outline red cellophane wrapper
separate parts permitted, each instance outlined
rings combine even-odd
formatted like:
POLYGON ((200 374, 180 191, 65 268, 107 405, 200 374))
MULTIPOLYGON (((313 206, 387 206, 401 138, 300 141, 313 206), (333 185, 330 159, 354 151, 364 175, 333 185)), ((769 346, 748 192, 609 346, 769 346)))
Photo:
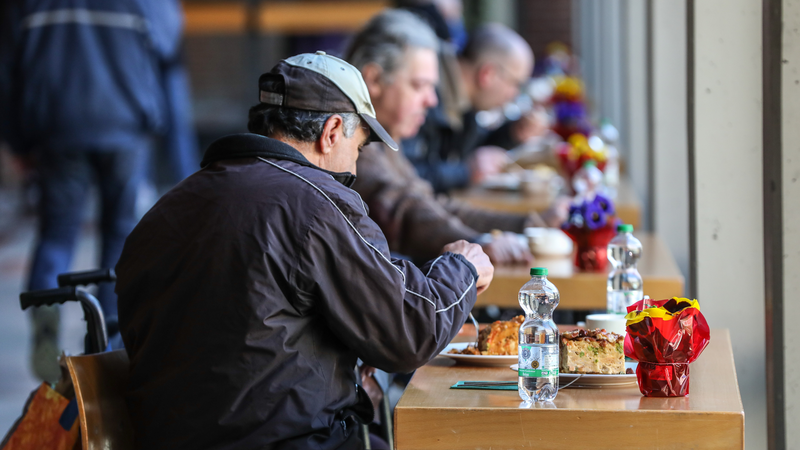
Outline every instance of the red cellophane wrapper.
POLYGON ((561 229, 574 241, 576 249, 574 263, 576 267, 582 271, 595 272, 601 272, 605 271, 608 263, 607 250, 608 244, 616 235, 616 230, 617 222, 612 218, 604 225, 595 229, 591 229, 584 227, 569 226, 561 229))
POLYGON ((670 397, 685 396, 689 394, 689 364, 695 361, 709 343, 710 333, 708 324, 700 311, 698 301, 674 297, 666 300, 642 300, 627 308, 627 333, 624 346, 625 355, 639 362, 636 372, 640 390, 645 397, 670 397))

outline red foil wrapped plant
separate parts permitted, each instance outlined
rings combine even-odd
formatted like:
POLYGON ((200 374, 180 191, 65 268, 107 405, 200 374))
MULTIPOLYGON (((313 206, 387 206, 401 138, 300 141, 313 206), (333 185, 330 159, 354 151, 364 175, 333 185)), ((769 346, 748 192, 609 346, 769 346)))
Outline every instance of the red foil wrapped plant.
POLYGON ((640 390, 643 395, 649 397, 674 397, 689 395, 689 364, 695 361, 709 343, 710 333, 708 324, 700 311, 698 301, 674 297, 670 299, 656 300, 644 299, 627 308, 627 333, 624 346, 625 355, 639 362, 636 372, 640 390))

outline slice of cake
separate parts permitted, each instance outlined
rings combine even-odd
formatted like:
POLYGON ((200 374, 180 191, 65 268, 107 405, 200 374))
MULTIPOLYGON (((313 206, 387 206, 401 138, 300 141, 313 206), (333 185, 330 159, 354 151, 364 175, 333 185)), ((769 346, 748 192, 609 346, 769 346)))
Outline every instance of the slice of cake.
POLYGON ((602 329, 593 330, 578 330, 562 333, 560 341, 560 372, 565 373, 598 374, 625 374, 625 369, 623 344, 624 346, 624 337, 602 329))
POLYGON ((517 355, 518 351, 519 333, 520 325, 524 322, 525 316, 519 315, 508 321, 497 321, 486 327, 480 331, 478 342, 480 351, 482 355, 517 355))

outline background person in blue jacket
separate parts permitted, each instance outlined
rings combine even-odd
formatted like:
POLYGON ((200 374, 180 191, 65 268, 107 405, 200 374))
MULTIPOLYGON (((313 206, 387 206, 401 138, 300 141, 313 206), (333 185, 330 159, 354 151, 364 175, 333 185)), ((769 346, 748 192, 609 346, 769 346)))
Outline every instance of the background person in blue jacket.
MULTIPOLYGON (((100 198, 99 226, 102 238, 99 266, 110 268, 116 264, 126 238, 137 222, 135 207, 138 188, 146 173, 145 162, 155 134, 165 135, 175 172, 187 175, 196 165, 196 145, 191 130, 188 88, 180 59, 182 11, 176 0, 6 0, 2 8, 0 46, 0 138, 10 144, 13 152, 32 161, 41 195, 39 234, 28 283, 30 290, 56 287, 56 274, 69 271, 76 239, 83 221, 84 208, 92 181, 97 185, 100 198)), ((56 308, 34 311, 33 369, 40 378, 52 381, 58 378, 58 312, 56 308)), ((118 336, 116 296, 111 285, 101 286, 97 294, 106 316, 111 343, 122 344, 118 336)))

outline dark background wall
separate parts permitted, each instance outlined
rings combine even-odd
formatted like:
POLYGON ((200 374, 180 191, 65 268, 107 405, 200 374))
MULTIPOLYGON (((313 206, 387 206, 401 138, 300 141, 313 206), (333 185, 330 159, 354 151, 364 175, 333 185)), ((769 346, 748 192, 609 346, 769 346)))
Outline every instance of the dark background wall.
POLYGON ((518 21, 516 25, 517 31, 529 42, 537 59, 543 56, 547 45, 554 41, 560 41, 573 49, 573 35, 572 17, 573 13, 572 0, 518 0, 518 21))

